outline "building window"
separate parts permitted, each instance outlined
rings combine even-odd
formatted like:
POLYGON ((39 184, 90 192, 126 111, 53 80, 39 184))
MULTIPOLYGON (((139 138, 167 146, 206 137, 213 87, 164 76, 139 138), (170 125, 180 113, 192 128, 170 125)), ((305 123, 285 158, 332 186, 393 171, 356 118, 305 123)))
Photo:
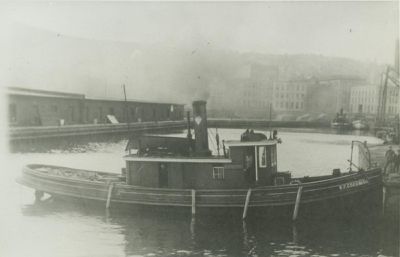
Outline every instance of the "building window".
POLYGON ((266 167, 267 167, 266 148, 267 147, 260 147, 258 148, 259 158, 259 167, 265 168, 266 167))
POLYGON ((89 122, 89 108, 90 107, 86 106, 86 121, 89 122))
POLYGON ((57 105, 52 105, 50 108, 52 112, 57 112, 58 110, 58 109, 57 105))
POLYGON ((213 179, 220 180, 224 179, 224 167, 213 167, 213 179))
POLYGON ((70 116, 70 121, 74 122, 75 120, 75 108, 73 106, 69 106, 70 116))
POLYGON ((103 120, 103 108, 101 107, 99 107, 99 121, 102 122, 103 120))
POLYGON ((17 120, 17 108, 16 104, 12 103, 13 104, 9 104, 9 119, 10 123, 15 123, 17 120))

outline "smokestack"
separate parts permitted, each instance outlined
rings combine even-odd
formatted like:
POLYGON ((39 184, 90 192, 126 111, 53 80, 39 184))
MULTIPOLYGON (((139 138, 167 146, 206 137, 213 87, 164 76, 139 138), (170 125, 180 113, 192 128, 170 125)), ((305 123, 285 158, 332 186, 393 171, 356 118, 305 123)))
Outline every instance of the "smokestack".
POLYGON ((201 101, 194 101, 192 105, 193 107, 193 118, 194 122, 195 140, 195 151, 196 155, 205 156, 209 156, 211 155, 211 151, 209 150, 208 143, 207 119, 206 106, 206 101, 199 100, 201 101))

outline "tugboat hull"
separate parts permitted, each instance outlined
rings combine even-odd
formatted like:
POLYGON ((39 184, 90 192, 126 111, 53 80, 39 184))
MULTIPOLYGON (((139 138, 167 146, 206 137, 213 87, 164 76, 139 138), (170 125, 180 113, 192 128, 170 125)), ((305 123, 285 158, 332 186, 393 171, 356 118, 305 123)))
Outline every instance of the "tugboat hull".
POLYGON ((124 178, 112 173, 108 173, 80 170, 54 166, 40 165, 28 165, 23 170, 22 176, 18 179, 19 183, 40 192, 44 192, 59 198, 70 199, 99 204, 111 209, 123 207, 136 207, 161 210, 181 210, 199 214, 205 213, 216 214, 238 213, 244 217, 248 215, 277 216, 312 216, 317 215, 337 217, 337 214, 349 214, 358 211, 367 210, 363 215, 368 214, 370 210, 375 209, 380 210, 381 202, 382 184, 381 169, 376 169, 360 172, 344 174, 336 177, 330 176, 311 178, 301 183, 276 186, 257 187, 249 189, 225 189, 207 190, 146 188, 128 185, 124 182, 124 178))

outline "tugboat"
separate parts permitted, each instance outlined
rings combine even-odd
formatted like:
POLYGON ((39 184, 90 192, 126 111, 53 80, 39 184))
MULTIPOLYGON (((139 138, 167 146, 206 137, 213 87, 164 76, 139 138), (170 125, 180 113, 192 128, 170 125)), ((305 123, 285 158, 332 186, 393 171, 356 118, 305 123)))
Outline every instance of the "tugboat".
MULTIPOLYGON (((45 192, 55 197, 76 199, 104 204, 106 208, 116 208, 127 206, 182 210, 195 215, 224 213, 230 215, 237 212, 244 219, 250 214, 265 216, 272 215, 281 217, 290 216, 295 221, 301 213, 300 204, 303 209, 303 214, 315 215, 318 211, 333 208, 338 212, 342 212, 341 207, 351 210, 357 210, 360 204, 368 210, 378 209, 381 201, 382 183, 381 169, 372 166, 369 160, 357 166, 353 161, 353 153, 350 162, 350 172, 345 172, 335 169, 331 175, 311 177, 292 178, 291 173, 278 171, 277 156, 277 146, 279 142, 276 131, 270 134, 269 139, 266 135, 249 130, 242 134, 240 139, 231 141, 222 141, 222 155, 212 155, 208 145, 208 133, 205 101, 194 101, 193 106, 193 122, 188 118, 188 132, 186 137, 178 137, 154 135, 141 135, 133 137, 127 145, 126 166, 121 175, 117 174, 82 170, 38 164, 26 165, 18 182, 35 190, 38 201, 45 192), (192 138, 191 123, 194 127, 194 139, 192 138)), ((354 142, 351 146, 360 145, 360 155, 368 156, 367 144, 354 142)))
POLYGON ((351 129, 352 125, 348 119, 347 118, 345 113, 344 115, 343 108, 341 108, 340 113, 337 113, 336 116, 331 123, 331 127, 333 128, 342 129, 351 129))

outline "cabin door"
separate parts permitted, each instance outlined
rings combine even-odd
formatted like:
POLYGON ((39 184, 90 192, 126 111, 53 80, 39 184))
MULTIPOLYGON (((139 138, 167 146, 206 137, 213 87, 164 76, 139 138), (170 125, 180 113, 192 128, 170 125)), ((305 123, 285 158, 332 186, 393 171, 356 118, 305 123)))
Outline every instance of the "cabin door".
POLYGON ((159 164, 159 187, 162 188, 167 188, 168 186, 168 169, 166 164, 159 164))
POLYGON ((254 148, 252 147, 248 147, 244 153, 244 164, 245 176, 248 184, 250 185, 254 185, 256 182, 256 178, 255 159, 255 155, 254 148))

